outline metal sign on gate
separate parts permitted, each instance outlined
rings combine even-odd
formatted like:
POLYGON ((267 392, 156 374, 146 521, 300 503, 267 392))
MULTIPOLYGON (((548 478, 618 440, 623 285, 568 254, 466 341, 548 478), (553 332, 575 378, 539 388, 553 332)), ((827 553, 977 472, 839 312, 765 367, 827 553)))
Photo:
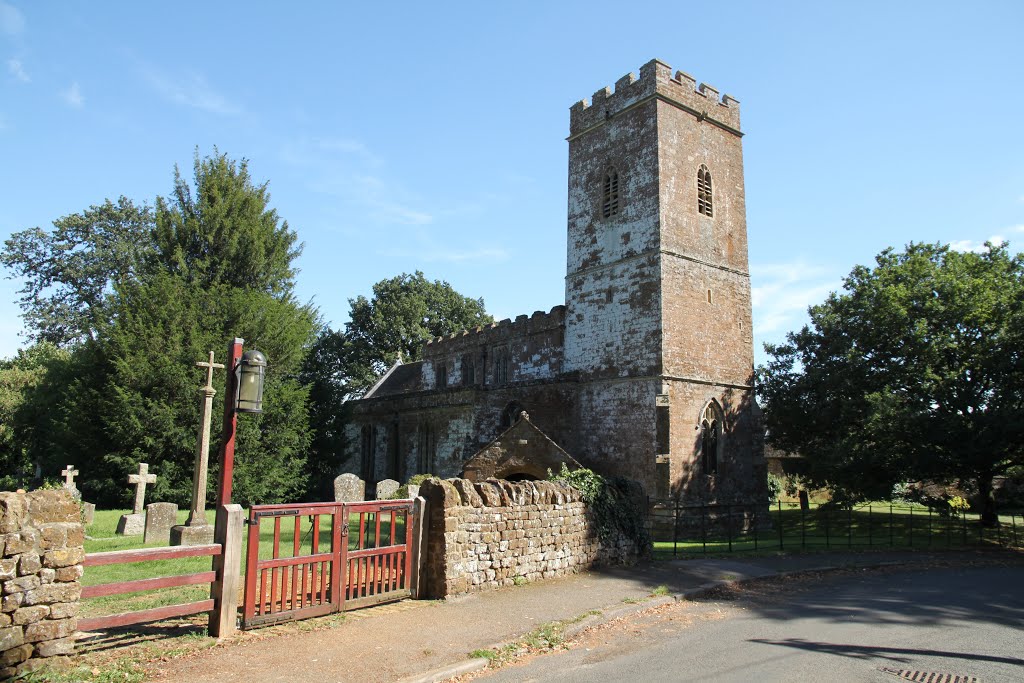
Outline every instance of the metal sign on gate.
POLYGON ((247 628, 288 620, 312 617, 412 596, 413 577, 412 544, 414 524, 414 502, 389 500, 349 503, 313 503, 294 505, 256 505, 250 509, 242 627, 247 628))

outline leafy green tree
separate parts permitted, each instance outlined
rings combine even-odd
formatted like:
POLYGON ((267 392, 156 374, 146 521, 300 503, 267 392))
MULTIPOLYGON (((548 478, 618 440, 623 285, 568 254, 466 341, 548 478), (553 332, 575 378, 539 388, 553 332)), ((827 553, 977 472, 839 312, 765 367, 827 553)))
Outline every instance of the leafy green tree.
POLYGON ((421 271, 411 275, 405 274, 375 283, 371 299, 361 296, 350 300, 350 320, 346 325, 340 356, 340 369, 346 389, 353 395, 360 395, 401 356, 404 362, 419 360, 423 342, 428 339, 494 322, 493 318, 485 312, 483 299, 474 299, 461 295, 445 281, 428 281, 421 271))
POLYGON ((492 323, 494 319, 486 313, 483 300, 466 297, 457 292, 447 282, 427 280, 421 271, 412 275, 406 274, 376 282, 371 299, 361 296, 350 300, 350 320, 343 331, 323 330, 311 350, 302 375, 311 392, 311 422, 314 431, 312 451, 315 455, 311 469, 318 492, 325 493, 341 459, 345 446, 345 428, 348 418, 346 400, 360 396, 401 356, 403 362, 420 360, 424 340, 492 323))
POLYGON ((50 415, 55 406, 54 399, 60 395, 56 388, 67 381, 70 353, 48 342, 42 342, 19 351, 13 359, 0 360, 0 490, 9 490, 30 485, 36 478, 36 466, 42 476, 44 465, 51 476, 56 476, 53 463, 39 461, 49 450, 50 415))
POLYGON ((9 277, 24 278, 19 300, 24 322, 34 340, 51 342, 60 346, 95 337, 97 326, 104 319, 107 299, 116 283, 133 278, 140 263, 148 252, 154 215, 148 206, 137 206, 122 195, 116 204, 108 200, 81 213, 68 215, 53 222, 53 231, 48 232, 37 227, 14 233, 5 243, 0 255, 0 261, 10 272, 9 277))
POLYGON ((941 245, 910 244, 902 254, 889 249, 879 254, 875 268, 857 266, 844 281, 844 292, 832 294, 823 304, 810 308, 811 325, 788 335, 786 344, 765 346, 771 361, 759 369, 758 395, 763 401, 770 444, 803 455, 810 484, 829 487, 843 500, 885 497, 897 481, 922 479, 975 481, 985 524, 997 523, 991 481, 1024 460, 1024 256, 990 244, 983 253, 960 253, 941 245))

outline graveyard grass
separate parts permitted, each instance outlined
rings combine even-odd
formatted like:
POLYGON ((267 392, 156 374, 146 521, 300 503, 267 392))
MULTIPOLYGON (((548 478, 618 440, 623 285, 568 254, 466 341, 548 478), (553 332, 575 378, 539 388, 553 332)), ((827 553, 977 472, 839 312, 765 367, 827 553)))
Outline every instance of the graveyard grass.
MULTIPOLYGON (((208 584, 200 584, 86 599, 82 601, 79 617, 92 617, 204 600, 210 596, 208 584)), ((188 558, 88 567, 82 578, 82 584, 87 586, 139 579, 179 575, 207 571, 211 568, 213 558, 207 557, 188 558)), ((167 547, 161 543, 144 544, 142 536, 115 536, 118 519, 131 510, 96 510, 93 524, 86 526, 85 552, 90 553, 150 547, 167 547)), ((272 558, 274 541, 274 522, 280 523, 280 556, 286 557, 311 553, 313 543, 309 517, 300 517, 299 538, 296 547, 294 517, 264 521, 260 528, 260 558, 272 558)), ((330 516, 323 516, 320 521, 318 544, 320 549, 330 548, 332 531, 330 516)), ((359 515, 352 515, 349 520, 349 548, 353 550, 358 542, 359 515)), ((390 513, 382 513, 380 545, 390 545, 390 513)), ((243 586, 249 527, 244 527, 241 570, 243 586)), ((375 545, 375 525, 367 523, 366 548, 375 545)), ((404 517, 398 516, 395 537, 404 538, 404 517)), ((178 510, 178 523, 183 524, 187 518, 189 510, 178 510)), ((208 520, 213 521, 213 511, 207 511, 208 520)), ((194 617, 205 623, 205 614, 194 617)))

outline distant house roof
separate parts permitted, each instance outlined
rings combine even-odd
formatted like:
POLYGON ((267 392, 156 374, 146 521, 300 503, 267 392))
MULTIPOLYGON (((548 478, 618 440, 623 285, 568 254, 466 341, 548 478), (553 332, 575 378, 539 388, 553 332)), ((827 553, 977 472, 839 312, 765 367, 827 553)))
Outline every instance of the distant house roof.
POLYGON ((422 361, 417 361, 403 364, 400 359, 361 397, 365 399, 392 396, 410 393, 422 390, 422 361))

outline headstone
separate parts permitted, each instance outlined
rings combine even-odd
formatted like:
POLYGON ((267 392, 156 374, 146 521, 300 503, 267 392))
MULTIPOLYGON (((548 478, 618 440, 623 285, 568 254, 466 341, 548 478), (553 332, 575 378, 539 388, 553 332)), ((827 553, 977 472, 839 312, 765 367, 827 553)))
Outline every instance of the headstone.
POLYGON ((83 524, 88 525, 93 524, 95 512, 96 507, 94 503, 82 502, 82 514, 83 524))
POLYGON ((337 502, 362 502, 365 498, 365 482, 356 475, 349 473, 345 473, 335 478, 334 483, 334 500, 337 502))
POLYGON ((148 473, 148 463, 140 463, 138 474, 128 475, 128 483, 135 484, 136 490, 134 504, 132 513, 120 516, 116 533, 120 535, 143 535, 145 530, 145 516, 143 509, 146 485, 157 481, 156 475, 148 473))
POLYGON ((799 490, 799 499, 800 507, 802 511, 809 511, 810 508, 808 492, 805 490, 799 490))
POLYGON ((210 524, 191 526, 186 524, 184 525, 175 525, 170 530, 170 545, 177 546, 207 545, 214 543, 214 536, 215 526, 210 524))
POLYGON ((418 485, 408 484, 407 486, 408 492, 408 497, 413 500, 419 496, 419 492, 420 486, 418 485))
POLYGON ((61 471, 61 475, 65 477, 64 488, 70 492, 73 497, 77 500, 81 500, 81 494, 74 481, 74 477, 80 473, 73 465, 69 464, 65 469, 61 471))
POLYGON ((146 508, 144 543, 157 543, 168 544, 170 537, 171 527, 176 523, 178 507, 175 503, 157 502, 148 504, 146 508))
POLYGON ((385 479, 377 483, 376 488, 376 498, 379 500, 390 499, 400 486, 399 482, 392 479, 385 479))

